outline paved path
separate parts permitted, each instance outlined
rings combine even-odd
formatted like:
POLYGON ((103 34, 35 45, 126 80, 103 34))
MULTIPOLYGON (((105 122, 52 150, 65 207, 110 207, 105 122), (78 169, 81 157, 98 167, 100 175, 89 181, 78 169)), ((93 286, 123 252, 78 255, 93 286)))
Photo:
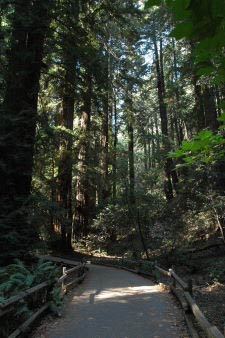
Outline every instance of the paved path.
POLYGON ((75 290, 70 294, 66 302, 63 317, 49 324, 45 330, 40 330, 32 337, 39 338, 173 338, 188 337, 183 326, 180 311, 176 306, 171 295, 159 286, 140 276, 126 271, 112 268, 91 265, 90 270, 84 282, 75 290))

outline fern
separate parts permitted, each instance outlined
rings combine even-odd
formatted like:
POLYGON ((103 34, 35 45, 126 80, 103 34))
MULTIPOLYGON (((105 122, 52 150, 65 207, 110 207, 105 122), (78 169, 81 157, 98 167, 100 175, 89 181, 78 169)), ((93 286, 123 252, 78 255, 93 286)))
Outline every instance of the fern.
POLYGON ((4 303, 6 299, 4 297, 0 297, 0 304, 4 303))
POLYGON ((1 269, 0 292, 1 302, 4 302, 4 300, 19 293, 19 292, 23 291, 44 281, 48 281, 51 285, 55 279, 59 274, 59 269, 51 262, 44 262, 41 260, 35 265, 30 268, 26 267, 20 260, 16 260, 15 263, 1 269))
MULTIPOLYGON (((0 304, 3 304, 9 298, 44 281, 48 281, 49 285, 53 285, 56 277, 60 275, 59 268, 51 262, 43 262, 41 259, 37 264, 28 267, 21 261, 16 259, 15 263, 0 269, 0 304)), ((31 316, 42 303, 44 301, 50 302, 52 311, 59 313, 62 305, 62 297, 60 293, 60 289, 55 286, 50 294, 46 295, 46 291, 40 290, 40 293, 35 293, 31 296, 27 297, 16 303, 14 311, 5 315, 0 330, 0 337, 8 337, 10 332, 31 316)))
POLYGON ((59 311, 61 308, 63 304, 63 295, 61 294, 61 290, 59 286, 55 286, 51 292, 51 299, 50 306, 51 310, 55 313, 59 313, 59 311))
POLYGON ((31 316, 33 313, 29 308, 26 303, 20 303, 17 308, 16 313, 15 315, 18 316, 23 317, 25 319, 31 316))

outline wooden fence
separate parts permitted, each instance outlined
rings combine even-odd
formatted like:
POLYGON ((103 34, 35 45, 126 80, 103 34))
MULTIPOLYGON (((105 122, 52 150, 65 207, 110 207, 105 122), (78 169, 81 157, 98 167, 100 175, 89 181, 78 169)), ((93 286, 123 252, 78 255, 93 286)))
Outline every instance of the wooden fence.
POLYGON ((46 310, 50 307, 50 294, 55 286, 59 286, 62 295, 64 295, 70 287, 78 284, 82 282, 85 277, 87 269, 84 263, 76 262, 69 260, 56 257, 46 256, 40 257, 45 260, 49 260, 59 264, 64 265, 62 268, 62 275, 60 278, 56 279, 54 283, 50 284, 46 281, 39 284, 31 288, 21 292, 16 295, 9 298, 7 300, 0 304, 0 320, 2 333, 1 332, 2 337, 15 338, 25 333, 30 327, 33 322, 46 310), (34 312, 30 314, 29 318, 21 324, 21 322, 17 328, 13 327, 13 332, 8 332, 11 327, 13 322, 17 323, 21 321, 17 313, 17 307, 25 304, 25 302, 33 308, 35 308, 34 312), (6 329, 2 329, 3 327, 6 329))
POLYGON ((196 303, 193 297, 193 293, 192 280, 190 279, 186 282, 181 279, 176 273, 173 269, 166 270, 151 262, 146 261, 142 260, 136 260, 112 258, 108 258, 94 257, 92 260, 93 264, 97 264, 114 267, 120 268, 135 273, 141 274, 141 275, 154 277, 158 280, 160 275, 165 276, 169 281, 169 286, 171 291, 176 297, 180 303, 183 309, 184 315, 190 334, 192 338, 199 338, 199 335, 194 327, 193 322, 193 318, 198 324, 207 338, 225 338, 225 336, 220 332, 216 326, 211 325, 196 303))
POLYGON ((153 265, 151 262, 142 260, 135 260, 124 258, 117 258, 97 257, 93 257, 92 256, 91 261, 93 264, 102 265, 110 267, 114 267, 122 269, 131 272, 140 274, 144 276, 151 277, 153 277, 152 269, 153 265))
POLYGON ((193 325, 193 319, 194 317, 201 328, 205 335, 209 338, 224 338, 225 336, 220 332, 216 326, 211 325, 207 318, 205 316, 196 303, 193 297, 193 293, 192 282, 190 278, 187 282, 183 281, 176 273, 173 268, 168 271, 163 269, 157 265, 155 265, 155 271, 169 278, 171 282, 170 285, 170 290, 176 297, 180 303, 184 311, 185 320, 186 320, 188 328, 190 333, 193 338, 198 338, 199 336, 193 325))
MULTIPOLYGON (((86 271, 87 269, 84 263, 74 262, 74 261, 57 257, 43 256, 40 258, 52 261, 58 264, 64 265, 62 268, 62 276, 55 281, 54 285, 50 285, 47 281, 33 287, 20 293, 19 294, 8 299, 3 303, 0 304, 0 318, 1 322, 13 321, 16 315, 16 305, 25 303, 25 298, 29 305, 35 304, 35 312, 24 322, 7 335, 2 336, 4 337, 13 338, 25 333, 30 326, 44 311, 48 309, 50 305, 49 300, 49 296, 54 286, 59 285, 62 294, 65 294, 70 287, 79 283, 85 278, 86 271)), ((207 338, 225 338, 225 336, 220 332, 216 326, 211 325, 194 300, 193 295, 192 281, 190 279, 186 282, 179 277, 173 269, 166 270, 150 262, 141 260, 98 258, 97 257, 90 260, 95 264, 98 264, 116 267, 146 276, 157 276, 157 280, 161 275, 169 279, 170 289, 179 301, 183 309, 186 322, 190 333, 193 338, 199 338, 199 336, 193 325, 193 319, 195 319, 201 328, 207 338)))

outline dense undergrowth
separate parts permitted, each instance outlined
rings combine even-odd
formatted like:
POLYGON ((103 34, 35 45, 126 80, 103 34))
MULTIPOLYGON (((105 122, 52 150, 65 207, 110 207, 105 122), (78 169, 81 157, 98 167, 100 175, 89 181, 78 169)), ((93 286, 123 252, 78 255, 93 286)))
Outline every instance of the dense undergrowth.
POLYGON ((12 310, 0 317, 0 336, 5 338, 6 337, 23 322, 29 318, 40 306, 47 302, 49 302, 52 311, 57 312, 62 305, 62 299, 58 287, 54 285, 56 278, 60 276, 60 271, 58 267, 51 262, 45 262, 41 260, 37 262, 33 262, 26 265, 21 260, 14 260, 16 262, 0 269, 0 303, 4 304, 7 299, 16 295, 23 291, 27 290, 43 282, 48 282, 48 289, 43 289, 36 292, 30 296, 24 298, 18 302, 15 303, 12 310))

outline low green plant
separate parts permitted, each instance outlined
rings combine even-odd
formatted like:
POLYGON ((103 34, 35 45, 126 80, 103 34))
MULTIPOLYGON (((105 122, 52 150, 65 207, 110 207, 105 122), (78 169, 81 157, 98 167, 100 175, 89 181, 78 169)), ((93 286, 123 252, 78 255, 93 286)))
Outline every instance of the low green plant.
POLYGON ((15 264, 11 264, 6 267, 1 269, 0 286, 0 301, 4 301, 4 299, 8 298, 17 294, 20 292, 25 290, 44 281, 48 281, 50 285, 54 280, 54 279, 59 273, 58 268, 51 262, 46 262, 40 261, 36 264, 28 268, 23 262, 19 260, 15 260, 15 264))
POLYGON ((225 280, 225 269, 224 262, 222 261, 218 261, 213 264, 213 266, 209 266, 207 269, 207 271, 211 280, 214 282, 224 282, 225 280))
POLYGON ((59 312, 63 305, 63 295, 62 295, 60 286, 55 286, 52 290, 50 294, 51 294, 50 309, 51 307, 52 312, 59 314, 59 312))
POLYGON ((14 260, 16 262, 0 269, 0 304, 5 302, 9 298, 18 294, 45 281, 47 281, 52 290, 47 294, 47 290, 41 290, 41 293, 35 293, 31 296, 25 298, 21 301, 17 302, 14 311, 4 316, 4 325, 1 326, 0 331, 0 337, 8 337, 11 332, 25 320, 30 317, 35 310, 37 308, 46 301, 50 302, 52 311, 58 313, 62 305, 62 298, 60 290, 57 286, 54 286, 56 278, 60 276, 60 271, 56 265, 49 261, 45 262, 41 260, 35 264, 28 266, 20 260, 14 260))

